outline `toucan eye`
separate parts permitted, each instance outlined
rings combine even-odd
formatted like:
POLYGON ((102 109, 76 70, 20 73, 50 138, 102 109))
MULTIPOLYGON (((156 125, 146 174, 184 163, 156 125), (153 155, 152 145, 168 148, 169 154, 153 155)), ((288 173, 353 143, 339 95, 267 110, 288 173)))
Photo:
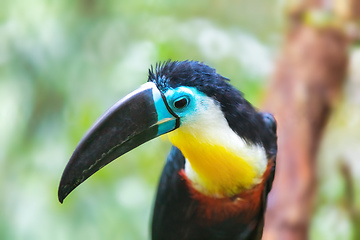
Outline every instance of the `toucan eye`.
POLYGON ((174 105, 177 109, 181 109, 187 106, 189 102, 188 98, 184 97, 182 97, 180 98, 175 101, 174 100, 174 105))

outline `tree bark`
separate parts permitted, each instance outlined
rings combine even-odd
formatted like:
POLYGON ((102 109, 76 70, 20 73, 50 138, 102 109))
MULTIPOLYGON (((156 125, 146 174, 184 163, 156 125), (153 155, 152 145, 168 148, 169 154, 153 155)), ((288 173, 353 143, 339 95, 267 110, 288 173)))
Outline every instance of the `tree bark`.
POLYGON ((269 195, 263 238, 265 240, 302 240, 308 238, 309 221, 312 213, 314 196, 316 188, 316 155, 321 135, 334 102, 341 90, 346 73, 348 59, 347 54, 347 39, 341 30, 330 27, 326 28, 319 28, 299 23, 288 35, 265 101, 264 109, 274 114, 278 124, 278 152, 275 179, 272 190, 269 195))

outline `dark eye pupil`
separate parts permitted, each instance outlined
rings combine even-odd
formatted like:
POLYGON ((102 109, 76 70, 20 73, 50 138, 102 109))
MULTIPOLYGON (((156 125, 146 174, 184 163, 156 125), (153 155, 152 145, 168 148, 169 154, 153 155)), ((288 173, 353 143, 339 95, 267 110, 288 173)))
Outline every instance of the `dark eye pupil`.
POLYGON ((187 98, 182 98, 174 102, 174 106, 179 109, 184 108, 188 103, 188 102, 187 98))

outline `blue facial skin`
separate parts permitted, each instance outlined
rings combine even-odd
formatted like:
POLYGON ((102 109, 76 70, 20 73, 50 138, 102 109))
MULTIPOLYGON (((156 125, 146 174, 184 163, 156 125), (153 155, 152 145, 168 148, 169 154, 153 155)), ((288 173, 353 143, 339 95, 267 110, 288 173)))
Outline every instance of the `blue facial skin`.
MULTIPOLYGON (((182 122, 190 121, 193 116, 195 116, 198 109, 196 104, 201 104, 203 98, 207 96, 203 93, 192 87, 179 87, 175 89, 170 89, 165 92, 165 99, 166 97, 168 107, 180 118, 180 126, 182 122)), ((173 130, 176 128, 176 120, 166 107, 164 102, 158 89, 153 90, 153 97, 155 104, 156 109, 158 116, 158 136, 164 134, 173 130)))
POLYGON ((173 130, 176 128, 176 118, 169 111, 166 106, 159 90, 155 87, 153 89, 153 98, 155 105, 156 110, 158 117, 158 121, 157 123, 158 127, 158 131, 157 136, 164 134, 173 130))

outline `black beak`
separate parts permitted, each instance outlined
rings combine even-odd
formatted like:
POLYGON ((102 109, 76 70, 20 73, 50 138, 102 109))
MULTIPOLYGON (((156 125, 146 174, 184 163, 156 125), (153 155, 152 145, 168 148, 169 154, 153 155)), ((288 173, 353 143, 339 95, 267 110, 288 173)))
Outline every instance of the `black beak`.
POLYGON ((158 136, 171 131, 179 127, 179 117, 170 109, 164 96, 158 89, 154 83, 148 82, 122 99, 109 109, 91 128, 78 145, 70 159, 63 173, 58 190, 58 197, 61 204, 68 194, 89 177, 103 167, 120 156, 142 144, 158 136))

